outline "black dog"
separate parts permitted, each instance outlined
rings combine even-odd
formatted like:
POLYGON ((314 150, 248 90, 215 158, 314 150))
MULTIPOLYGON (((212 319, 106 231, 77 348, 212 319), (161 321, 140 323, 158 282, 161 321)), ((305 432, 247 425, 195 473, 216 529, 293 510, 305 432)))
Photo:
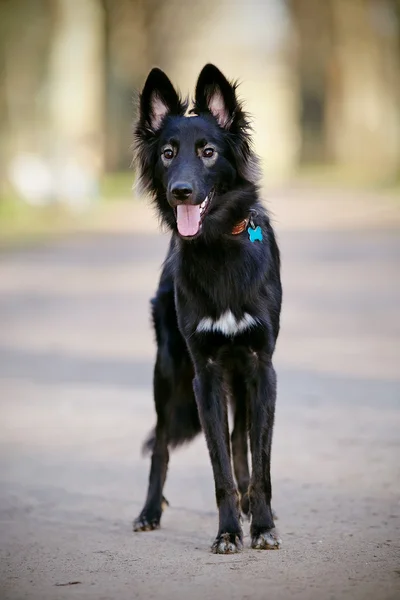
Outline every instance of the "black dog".
POLYGON ((276 379, 272 358, 278 334, 282 293, 279 251, 266 210, 259 201, 257 185, 257 160, 251 149, 249 122, 236 97, 236 89, 215 66, 208 64, 202 70, 197 83, 192 117, 184 116, 188 105, 181 100, 167 76, 157 68, 150 72, 140 98, 140 117, 135 133, 138 165, 143 183, 154 199, 162 219, 172 232, 169 249, 152 309, 158 349, 154 373, 154 396, 158 422, 146 445, 152 452, 148 493, 144 508, 134 523, 135 532, 159 527, 164 500, 163 491, 169 457, 168 449, 190 440, 202 429, 205 434, 214 474, 216 498, 219 511, 219 530, 212 548, 215 553, 233 553, 243 548, 240 509, 251 517, 251 544, 253 548, 275 549, 280 546, 271 509, 270 458, 276 396, 276 379), (234 410, 234 426, 231 438, 234 470, 240 497, 233 477, 227 411, 228 397, 234 410), (250 479, 248 463, 248 434, 250 439, 252 473, 250 479))

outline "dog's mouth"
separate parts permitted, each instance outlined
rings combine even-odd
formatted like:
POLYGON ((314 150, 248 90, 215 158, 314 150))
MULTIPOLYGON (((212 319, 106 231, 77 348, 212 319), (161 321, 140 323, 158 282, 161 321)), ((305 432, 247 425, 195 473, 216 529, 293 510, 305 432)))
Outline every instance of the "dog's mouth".
POLYGON ((209 209, 213 195, 213 189, 206 197, 202 203, 198 205, 181 204, 176 207, 176 218, 178 231, 182 237, 189 238, 193 237, 200 233, 203 221, 209 209))

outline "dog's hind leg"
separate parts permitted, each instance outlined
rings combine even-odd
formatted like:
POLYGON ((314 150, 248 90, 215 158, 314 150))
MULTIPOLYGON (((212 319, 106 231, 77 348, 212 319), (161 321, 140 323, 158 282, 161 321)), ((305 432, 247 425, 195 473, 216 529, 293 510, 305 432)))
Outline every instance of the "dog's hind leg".
POLYGON ((147 496, 144 506, 140 514, 133 524, 133 531, 146 531, 155 529, 159 527, 163 508, 163 505, 168 504, 163 495, 163 489, 166 478, 168 464, 169 460, 168 443, 168 418, 169 404, 171 393, 171 384, 168 377, 164 376, 162 369, 162 360, 160 354, 157 359, 154 371, 154 397, 157 415, 157 422, 154 434, 151 463, 147 496))
POLYGON ((240 503, 242 512, 247 516, 249 513, 249 498, 248 493, 250 474, 249 476, 248 455, 247 407, 247 389, 242 376, 233 375, 231 385, 232 401, 234 413, 234 421, 231 439, 234 472, 240 495, 240 503))
POLYGON ((281 541, 275 528, 273 515, 271 507, 271 480, 270 471, 272 436, 273 431, 276 395, 276 376, 270 358, 260 356, 249 385, 250 440, 252 459, 252 472, 249 491, 251 522, 251 544, 254 549, 276 549, 280 547, 281 541))
POLYGON ((193 439, 201 430, 197 408, 192 386, 193 368, 186 344, 178 328, 175 306, 173 282, 163 273, 157 294, 152 302, 154 323, 157 343, 157 357, 154 370, 153 387, 157 421, 154 433, 145 445, 152 453, 147 497, 143 509, 133 525, 134 531, 144 531, 159 528, 163 506, 166 502, 163 493, 169 459, 169 450, 193 439))

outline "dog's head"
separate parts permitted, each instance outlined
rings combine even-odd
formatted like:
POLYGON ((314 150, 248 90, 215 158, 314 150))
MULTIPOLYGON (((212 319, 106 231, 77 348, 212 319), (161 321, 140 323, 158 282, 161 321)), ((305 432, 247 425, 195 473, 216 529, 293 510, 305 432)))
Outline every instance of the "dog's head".
POLYGON ((204 67, 199 76, 196 87, 194 105, 190 116, 185 116, 188 104, 183 102, 165 73, 156 68, 150 72, 140 97, 140 114, 135 133, 138 166, 144 187, 154 195, 163 220, 173 229, 177 230, 182 238, 191 239, 200 235, 227 214, 229 192, 246 184, 255 185, 258 174, 257 161, 251 149, 248 119, 236 97, 236 85, 229 82, 214 65, 209 64, 204 67))

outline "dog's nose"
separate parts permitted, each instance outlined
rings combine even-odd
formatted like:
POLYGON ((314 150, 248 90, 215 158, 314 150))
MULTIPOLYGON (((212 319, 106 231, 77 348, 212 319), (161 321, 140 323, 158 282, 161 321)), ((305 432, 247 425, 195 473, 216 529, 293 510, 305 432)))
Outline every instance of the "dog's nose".
POLYGON ((175 199, 178 200, 182 201, 188 199, 189 197, 193 192, 193 190, 190 184, 182 182, 178 182, 172 187, 171 192, 175 199))

